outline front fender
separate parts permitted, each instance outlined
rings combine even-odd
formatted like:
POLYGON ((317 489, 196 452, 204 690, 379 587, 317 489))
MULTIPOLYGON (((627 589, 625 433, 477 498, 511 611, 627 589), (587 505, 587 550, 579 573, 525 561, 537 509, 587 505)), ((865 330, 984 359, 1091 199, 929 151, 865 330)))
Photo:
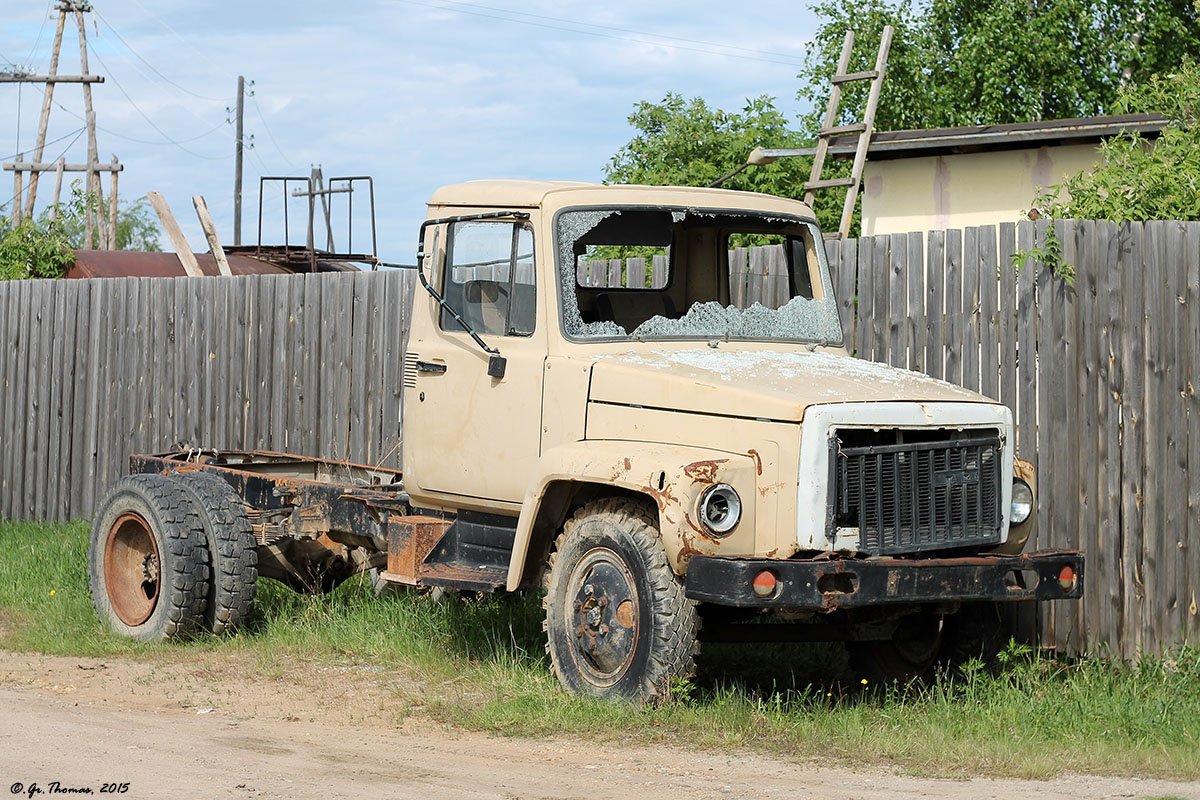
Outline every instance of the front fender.
POLYGON ((520 584, 542 503, 553 486, 566 483, 618 488, 645 496, 657 506, 659 529, 672 569, 681 576, 691 555, 753 555, 755 544, 755 508, 757 465, 750 456, 703 448, 622 441, 582 441, 545 451, 523 499, 507 579, 507 589, 512 592, 520 584), (742 498, 742 520, 728 535, 718 538, 704 529, 698 520, 697 503, 702 492, 715 483, 729 483, 742 498))

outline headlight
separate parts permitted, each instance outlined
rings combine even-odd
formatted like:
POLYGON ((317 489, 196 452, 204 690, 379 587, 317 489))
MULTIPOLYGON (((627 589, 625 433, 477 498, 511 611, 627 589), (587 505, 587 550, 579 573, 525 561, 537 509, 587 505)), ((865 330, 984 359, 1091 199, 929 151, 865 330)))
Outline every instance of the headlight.
POLYGON ((701 495, 698 505, 699 516, 704 527, 714 534, 720 536, 727 534, 734 529, 740 520, 742 507, 739 495, 732 487, 726 484, 718 484, 709 488, 701 495))
POLYGON ((1010 516, 1010 524, 1019 525, 1025 522, 1031 515, 1033 508, 1033 494, 1030 486, 1020 479, 1015 479, 1012 486, 1012 496, 1010 516))

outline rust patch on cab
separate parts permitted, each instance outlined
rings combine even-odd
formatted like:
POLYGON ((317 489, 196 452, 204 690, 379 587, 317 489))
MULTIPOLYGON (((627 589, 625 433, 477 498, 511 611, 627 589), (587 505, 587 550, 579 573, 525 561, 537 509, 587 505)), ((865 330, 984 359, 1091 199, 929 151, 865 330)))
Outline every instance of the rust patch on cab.
POLYGON ((753 459, 755 463, 756 474, 761 477, 763 469, 761 457, 757 450, 752 448, 747 451, 747 455, 753 459))
POLYGON ((717 479, 717 471, 720 464, 726 463, 729 459, 715 459, 694 462, 684 467, 684 474, 690 478, 695 483, 715 483, 717 479))

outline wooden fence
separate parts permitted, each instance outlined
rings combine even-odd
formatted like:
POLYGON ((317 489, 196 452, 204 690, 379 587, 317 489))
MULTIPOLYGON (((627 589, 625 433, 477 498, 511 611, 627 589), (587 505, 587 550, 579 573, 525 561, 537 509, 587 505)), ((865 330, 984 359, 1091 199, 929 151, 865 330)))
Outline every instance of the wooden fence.
MULTIPOLYGON (((1024 608, 1019 624, 1046 644, 1069 650, 1103 650, 1125 657, 1200 641, 1200 408, 1195 385, 1200 363, 1200 223, 1115 223, 1058 222, 1063 261, 1074 268, 1074 281, 1067 281, 1030 255, 1046 245, 1046 222, 863 238, 827 244, 846 344, 855 354, 961 384, 1008 404, 1017 419, 1017 453, 1039 467, 1038 513, 1032 548, 1083 548, 1088 558, 1083 601, 1024 608)), ((61 519, 88 515, 104 486, 123 470, 125 452, 164 450, 178 443, 300 451, 388 465, 398 464, 400 356, 405 323, 405 274, 0 283, 0 516, 61 519)), ((777 306, 783 295, 781 254, 764 248, 730 253, 735 297, 777 306)), ((663 285, 666 264, 589 261, 579 278, 585 285, 644 285, 663 285)))
POLYGON ((284 450, 398 467, 401 350, 407 322, 406 295, 411 283, 401 272, 199 279, 178 278, 0 282, 0 517, 60 520, 89 516, 104 489, 127 469, 128 452, 159 452, 179 446, 284 450))

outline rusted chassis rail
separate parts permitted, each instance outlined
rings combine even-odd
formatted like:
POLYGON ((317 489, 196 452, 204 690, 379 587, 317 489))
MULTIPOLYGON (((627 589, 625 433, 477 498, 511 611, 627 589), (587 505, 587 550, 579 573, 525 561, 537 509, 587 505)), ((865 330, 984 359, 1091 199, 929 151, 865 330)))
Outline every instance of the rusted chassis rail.
POLYGON ((382 567, 388 550, 388 520, 410 513, 409 498, 402 490, 399 471, 263 451, 183 451, 159 455, 130 455, 130 473, 155 473, 169 475, 200 471, 221 476, 246 503, 247 515, 259 546, 259 574, 279 580, 306 594, 326 592, 350 576, 371 567, 382 567))
POLYGON ((698 556, 690 559, 686 581, 686 596, 701 602, 745 608, 791 608, 831 612, 835 610, 901 604, 915 605, 954 602, 1076 599, 1082 596, 1084 555, 1073 551, 1043 551, 1021 555, 944 558, 856 560, 772 560, 698 556), (773 574, 776 586, 774 593, 764 598, 754 592, 754 578, 765 570, 773 574), (1072 579, 1059 581, 1066 574, 1072 579))

